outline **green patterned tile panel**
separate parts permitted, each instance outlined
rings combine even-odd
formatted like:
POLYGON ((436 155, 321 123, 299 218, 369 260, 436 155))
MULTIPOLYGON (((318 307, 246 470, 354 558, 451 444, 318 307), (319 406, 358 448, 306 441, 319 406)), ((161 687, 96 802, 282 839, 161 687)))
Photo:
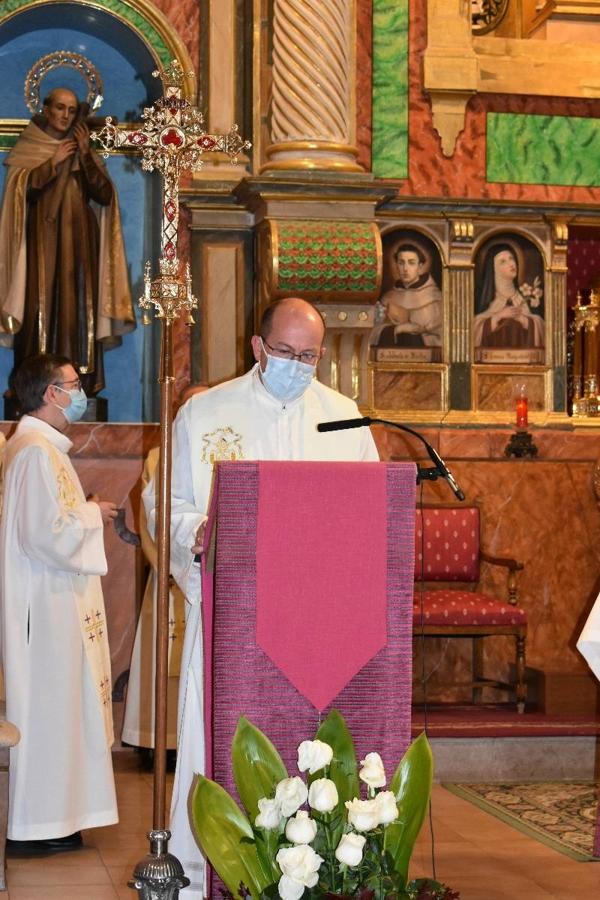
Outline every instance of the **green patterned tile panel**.
POLYGON ((330 294, 373 294, 378 288, 378 244, 372 224, 329 222, 309 223, 292 221, 278 223, 277 230, 278 260, 278 290, 288 292, 330 294))
MULTIPOLYGON (((162 65, 168 65, 174 55, 168 47, 163 37, 150 21, 139 12, 123 0, 95 0, 95 5, 103 8, 126 22, 139 33, 145 42, 152 48, 162 65)), ((0 24, 8 17, 23 12, 28 6, 32 6, 32 0, 3 0, 0 9, 0 24)))
POLYGON ((600 186, 600 121, 591 118, 487 113, 487 166, 486 177, 488 182, 500 182, 578 186, 600 186))
POLYGON ((373 127, 372 148, 372 170, 377 177, 402 179, 408 176, 408 23, 409 19, 408 0, 373 0, 373 95, 372 118, 373 127))

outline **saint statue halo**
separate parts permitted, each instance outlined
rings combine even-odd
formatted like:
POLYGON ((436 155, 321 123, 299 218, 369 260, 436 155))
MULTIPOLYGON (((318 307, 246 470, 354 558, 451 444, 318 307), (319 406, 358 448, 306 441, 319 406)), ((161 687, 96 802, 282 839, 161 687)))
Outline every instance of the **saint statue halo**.
POLYGON ((103 101, 103 83, 99 72, 90 60, 80 54, 64 50, 58 50, 41 57, 33 65, 27 73, 24 85, 24 92, 25 102, 32 116, 42 113, 43 101, 40 90, 43 79, 55 69, 64 67, 74 69, 84 80, 87 86, 87 92, 86 101, 91 109, 97 109, 103 101))

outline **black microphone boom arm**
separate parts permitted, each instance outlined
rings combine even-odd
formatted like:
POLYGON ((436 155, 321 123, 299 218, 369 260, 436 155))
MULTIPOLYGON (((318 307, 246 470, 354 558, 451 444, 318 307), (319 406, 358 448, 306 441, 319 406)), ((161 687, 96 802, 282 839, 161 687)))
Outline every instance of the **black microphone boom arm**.
POLYGON ((318 432, 326 432, 368 426, 372 424, 381 424, 399 429, 416 437, 425 447, 430 458, 434 464, 434 467, 425 468, 417 465, 417 483, 427 480, 435 480, 440 477, 445 479, 458 500, 463 501, 465 496, 441 457, 434 448, 420 433, 405 425, 395 422, 378 418, 363 417, 359 418, 318 423, 317 428, 318 432))

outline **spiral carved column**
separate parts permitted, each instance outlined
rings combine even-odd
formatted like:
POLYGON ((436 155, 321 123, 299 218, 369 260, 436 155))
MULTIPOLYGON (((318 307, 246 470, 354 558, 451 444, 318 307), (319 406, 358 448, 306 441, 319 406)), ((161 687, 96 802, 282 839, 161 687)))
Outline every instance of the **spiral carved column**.
POLYGON ((273 48, 272 91, 270 130, 271 145, 266 150, 267 161, 263 170, 287 170, 310 169, 359 172, 363 168, 356 162, 355 131, 355 0, 274 0, 272 44, 273 48))

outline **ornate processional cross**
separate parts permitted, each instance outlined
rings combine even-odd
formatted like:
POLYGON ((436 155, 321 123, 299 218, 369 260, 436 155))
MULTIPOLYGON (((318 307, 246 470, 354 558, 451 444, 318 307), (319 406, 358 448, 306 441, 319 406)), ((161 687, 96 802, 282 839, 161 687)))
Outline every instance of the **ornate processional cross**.
POLYGON ((201 170, 204 153, 223 152, 235 163, 241 151, 251 148, 251 144, 241 138, 235 124, 227 135, 206 133, 202 113, 181 96, 184 74, 181 66, 175 59, 164 71, 152 73, 163 81, 164 96, 142 112, 143 128, 121 131, 108 117, 106 127, 91 135, 106 152, 122 147, 136 148, 142 152, 142 168, 147 171, 159 170, 164 180, 162 210, 161 251, 158 276, 152 280, 150 261, 145 264, 144 293, 138 303, 145 312, 153 308, 161 322, 160 405, 160 453, 157 473, 158 501, 156 532, 157 546, 157 621, 156 648, 154 789, 153 828, 149 833, 150 852, 135 868, 131 885, 146 900, 176 900, 180 890, 189 884, 180 862, 167 851, 170 832, 165 828, 168 647, 169 574, 170 570, 171 450, 173 370, 172 324, 183 309, 188 312, 188 323, 193 322, 190 311, 198 305, 192 291, 190 265, 187 261, 182 278, 177 250, 179 215, 179 185, 182 174, 201 170))
POLYGON ((179 278, 179 260, 177 254, 179 214, 179 183, 183 173, 199 171, 202 167, 204 153, 220 152, 226 154, 235 164, 240 153, 252 145, 240 137, 237 125, 233 125, 228 134, 210 134, 205 131, 203 113, 180 95, 185 74, 179 62, 175 60, 163 71, 154 71, 152 76, 161 78, 164 88, 164 96, 142 112, 143 128, 122 131, 108 118, 105 127, 92 135, 102 146, 107 157, 108 151, 123 147, 135 148, 142 151, 142 169, 148 171, 158 170, 164 178, 163 191, 160 272, 159 277, 152 282, 150 261, 145 266, 145 292, 139 303, 146 311, 154 305, 158 318, 176 319, 181 309, 191 310, 197 306, 197 299, 192 295, 189 261, 186 265, 184 281, 179 278))

